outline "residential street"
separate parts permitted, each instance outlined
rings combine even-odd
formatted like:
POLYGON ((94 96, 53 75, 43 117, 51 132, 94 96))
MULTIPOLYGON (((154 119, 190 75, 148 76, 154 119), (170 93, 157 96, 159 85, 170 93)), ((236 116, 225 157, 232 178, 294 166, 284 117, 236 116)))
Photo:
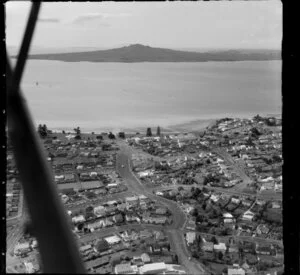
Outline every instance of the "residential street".
POLYGON ((232 166, 235 172, 239 175, 242 180, 242 182, 233 187, 233 189, 240 190, 241 190, 247 187, 248 184, 252 183, 252 181, 248 175, 247 176, 245 172, 234 160, 224 149, 218 147, 216 148, 211 148, 212 151, 221 157, 228 163, 232 166))
POLYGON ((143 194, 153 200, 167 206, 172 213, 174 221, 167 231, 170 238, 171 245, 175 250, 178 255, 180 264, 181 264, 187 268, 189 274, 207 274, 204 269, 200 264, 196 264, 190 261, 189 258, 190 256, 188 251, 186 245, 182 230, 184 226, 186 221, 186 217, 184 213, 177 204, 177 203, 161 197, 155 195, 150 191, 146 190, 145 188, 131 170, 130 160, 132 150, 126 148, 126 144, 122 143, 121 142, 120 149, 117 156, 116 168, 121 177, 124 179, 127 184, 127 186, 137 194, 143 194))

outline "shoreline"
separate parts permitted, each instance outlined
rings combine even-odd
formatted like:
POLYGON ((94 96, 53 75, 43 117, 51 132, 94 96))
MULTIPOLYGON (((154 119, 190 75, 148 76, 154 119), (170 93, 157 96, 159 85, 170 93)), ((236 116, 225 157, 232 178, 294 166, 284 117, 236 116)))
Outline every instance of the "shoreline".
MULTIPOLYGON (((220 116, 216 118, 206 118, 190 120, 185 122, 179 123, 173 124, 175 123, 170 123, 166 126, 160 126, 161 132, 168 134, 176 133, 191 132, 200 132, 211 126, 215 124, 217 120, 227 117, 227 118, 240 119, 251 119, 256 115, 252 115, 242 115, 236 116, 228 115, 220 116)), ((148 127, 150 127, 153 133, 156 133, 157 126, 148 126, 145 122, 145 126, 127 127, 104 127, 98 128, 79 126, 81 130, 81 133, 86 134, 90 134, 93 132, 96 134, 100 134, 104 132, 117 134, 119 132, 124 132, 128 134, 144 133, 148 127)), ((70 132, 73 133, 73 127, 49 127, 53 133, 62 133, 63 129, 66 133, 70 132)), ((281 117, 281 114, 259 114, 260 116, 265 117, 277 117, 275 118, 281 117)))

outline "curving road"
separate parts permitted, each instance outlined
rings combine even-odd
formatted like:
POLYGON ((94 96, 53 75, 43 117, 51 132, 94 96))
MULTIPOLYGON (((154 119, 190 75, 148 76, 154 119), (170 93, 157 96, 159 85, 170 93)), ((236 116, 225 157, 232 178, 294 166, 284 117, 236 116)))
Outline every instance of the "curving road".
POLYGON ((176 252, 179 258, 179 262, 187 268, 189 274, 207 274, 207 273, 199 262, 196 263, 188 259, 190 256, 187 248, 182 229, 183 229, 186 222, 186 217, 184 212, 180 208, 177 203, 161 197, 155 195, 150 191, 145 188, 139 180, 133 173, 131 170, 131 156, 132 150, 130 150, 126 144, 121 142, 119 151, 117 155, 116 166, 117 171, 127 184, 127 187, 137 194, 143 194, 152 200, 166 206, 172 213, 173 219, 173 223, 169 226, 165 226, 169 237, 171 246, 176 252))

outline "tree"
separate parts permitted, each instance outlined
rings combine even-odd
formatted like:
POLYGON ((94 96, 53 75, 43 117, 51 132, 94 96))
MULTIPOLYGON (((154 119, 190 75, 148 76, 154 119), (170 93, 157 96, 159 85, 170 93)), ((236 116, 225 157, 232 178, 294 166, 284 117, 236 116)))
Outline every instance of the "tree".
POLYGON ((259 262, 257 266, 258 271, 266 271, 267 270, 269 266, 268 263, 264 262, 259 262))
POLYGON ((64 130, 61 131, 63 132, 61 133, 66 134, 64 130))
POLYGON ((47 130, 47 126, 45 125, 42 126, 40 123, 38 127, 38 132, 41 138, 46 138, 48 133, 47 130))
POLYGON ((272 118, 267 118, 266 121, 265 120, 267 126, 276 126, 276 121, 274 117, 270 117, 272 118))
POLYGON ((255 145, 252 138, 250 137, 249 137, 246 142, 246 145, 249 146, 254 146, 255 145))
POLYGON ((103 136, 101 135, 97 135, 96 138, 98 140, 103 140, 103 136))
POLYGON ((198 210, 199 209, 195 208, 191 211, 191 216, 196 217, 198 216, 198 210))
POLYGON ((81 132, 80 127, 75 128, 73 129, 76 134, 75 139, 81 139, 81 132))
POLYGON ((123 132, 119 132, 118 136, 119 134, 119 138, 121 138, 125 139, 125 133, 123 132))
POLYGON ((108 138, 111 139, 115 139, 115 135, 111 132, 109 132, 108 138))
POLYGON ((257 128, 256 127, 252 127, 254 128, 251 128, 251 135, 256 138, 261 135, 261 134, 257 128))
POLYGON ((157 130, 157 134, 155 135, 160 136, 161 134, 160 127, 158 125, 157 130))
POLYGON ((203 187, 202 191, 206 193, 210 190, 209 189, 205 187, 203 187))
POLYGON ((199 256, 197 252, 198 251, 193 250, 195 251, 192 251, 191 255, 192 253, 192 257, 197 258, 195 259, 199 258, 199 256))
POLYGON ((42 127, 44 131, 44 132, 48 133, 48 130, 46 125, 44 124, 42 127))
POLYGON ((178 264, 178 255, 176 253, 174 257, 174 262, 178 264))
POLYGON ((211 239, 211 242, 215 243, 213 244, 218 244, 218 241, 214 235, 211 239))
POLYGON ((255 116, 254 116, 253 120, 257 122, 261 121, 263 118, 258 114, 255 116))
POLYGON ((223 254, 220 250, 217 254, 218 261, 219 259, 221 261, 223 258, 223 254))
POLYGON ((84 226, 84 223, 79 223, 77 226, 77 227, 79 231, 83 230, 84 226))
POLYGON ((202 215, 198 215, 196 219, 197 224, 198 223, 200 223, 204 222, 204 216, 202 215))
POLYGON ((149 137, 153 136, 152 135, 152 132, 150 127, 148 128, 147 129, 146 136, 149 137))
POLYGON ((192 197, 195 199, 198 198, 201 193, 201 191, 197 186, 194 190, 192 197))
POLYGON ((86 212, 93 212, 94 209, 93 206, 89 206, 86 208, 86 212))
POLYGON ((75 128, 73 129, 76 134, 76 135, 80 135, 81 133, 80 127, 75 128))

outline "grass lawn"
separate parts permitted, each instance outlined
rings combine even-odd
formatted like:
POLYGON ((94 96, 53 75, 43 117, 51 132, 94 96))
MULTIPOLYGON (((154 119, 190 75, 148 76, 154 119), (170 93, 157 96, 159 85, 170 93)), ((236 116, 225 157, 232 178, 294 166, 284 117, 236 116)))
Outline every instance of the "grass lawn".
POLYGON ((222 264, 209 262, 209 267, 213 273, 214 274, 222 274, 222 272, 227 265, 226 264, 222 264))

